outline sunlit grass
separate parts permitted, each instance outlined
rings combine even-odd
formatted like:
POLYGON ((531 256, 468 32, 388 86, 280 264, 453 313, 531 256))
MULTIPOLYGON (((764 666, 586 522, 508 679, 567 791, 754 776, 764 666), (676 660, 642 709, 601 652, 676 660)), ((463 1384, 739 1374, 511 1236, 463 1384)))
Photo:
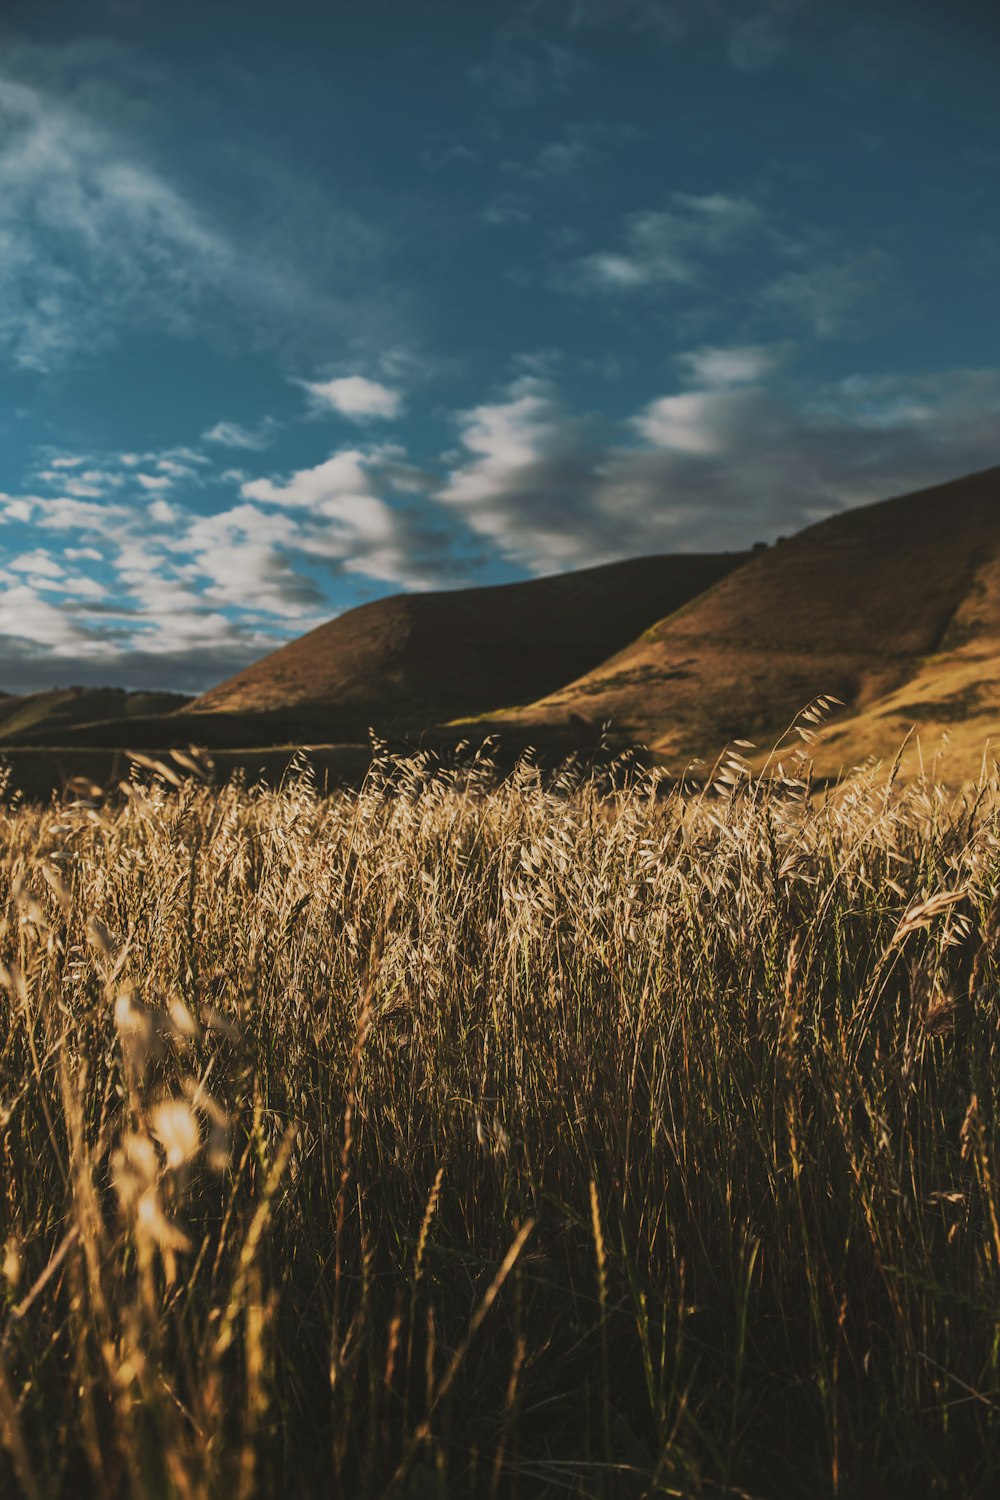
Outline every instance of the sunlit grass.
POLYGON ((654 772, 617 789, 569 770, 544 780, 527 762, 502 781, 483 760, 457 770, 379 758, 361 791, 320 799, 305 772, 280 790, 206 787, 178 757, 168 783, 141 767, 128 795, 2 811, 0 1050, 3 1284, 0 1383, 1 1493, 45 1496, 972 1495, 996 1482, 1000 1391, 1000 1156, 993 1098, 998 1042, 1000 796, 994 781, 956 798, 927 781, 899 788, 877 771, 823 801, 810 795, 800 764, 752 779, 734 754, 707 789, 666 788, 654 772))

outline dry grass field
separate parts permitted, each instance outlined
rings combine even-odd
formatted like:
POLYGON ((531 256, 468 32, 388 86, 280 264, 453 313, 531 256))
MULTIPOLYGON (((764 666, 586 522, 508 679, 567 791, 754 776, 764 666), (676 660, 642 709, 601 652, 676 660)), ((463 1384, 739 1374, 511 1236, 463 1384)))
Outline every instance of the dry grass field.
POLYGON ((1000 1030, 1000 792, 995 777, 956 797, 930 781, 874 772, 821 799, 793 754, 753 778, 733 754, 706 790, 667 789, 655 774, 595 782, 571 769, 543 780, 528 761, 503 780, 477 758, 458 770, 378 756, 361 790, 319 798, 305 769, 280 789, 202 785, 199 763, 137 768, 125 791, 2 810, 0 1061, 0 1493, 32 1497, 471 1496, 989 1496, 1000 1477, 1000 1130, 994 1100, 1000 1030))

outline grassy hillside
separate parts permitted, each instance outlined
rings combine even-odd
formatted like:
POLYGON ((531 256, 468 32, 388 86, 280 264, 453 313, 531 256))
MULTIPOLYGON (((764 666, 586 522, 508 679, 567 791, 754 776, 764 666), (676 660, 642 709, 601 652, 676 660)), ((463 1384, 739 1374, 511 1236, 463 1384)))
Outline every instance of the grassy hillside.
POLYGON ((382 732, 426 728, 444 719, 533 700, 597 665, 661 617, 703 591, 743 561, 744 554, 647 557, 519 584, 388 598, 355 609, 281 649, 189 704, 184 716, 193 720, 203 715, 292 713, 329 736, 363 734, 372 723, 382 732))
POLYGON ((22 740, 29 737, 40 737, 57 744, 80 727, 96 720, 116 724, 139 717, 166 714, 176 711, 190 701, 186 695, 153 691, 128 691, 117 688, 72 688, 52 689, 21 696, 0 695, 0 744, 22 740))
POLYGON ((849 706, 849 719, 835 726, 818 753, 824 772, 872 753, 892 754, 910 723, 919 725, 928 743, 946 729, 978 757, 986 733, 1000 722, 1000 470, 996 470, 837 515, 754 557, 701 596, 661 621, 612 659, 573 683, 523 710, 496 717, 497 724, 515 734, 572 734, 581 719, 596 725, 610 719, 621 734, 647 744, 672 763, 716 752, 728 739, 745 736, 764 744, 819 692, 837 695, 849 706))

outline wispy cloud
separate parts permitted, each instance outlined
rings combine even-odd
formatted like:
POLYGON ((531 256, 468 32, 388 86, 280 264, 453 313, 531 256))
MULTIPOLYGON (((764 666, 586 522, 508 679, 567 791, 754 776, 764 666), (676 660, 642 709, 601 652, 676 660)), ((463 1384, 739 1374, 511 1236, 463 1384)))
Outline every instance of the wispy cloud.
POLYGON ((869 247, 858 251, 835 252, 819 250, 811 264, 788 269, 766 283, 758 293, 759 307, 771 318, 777 317, 793 325, 804 326, 819 337, 828 338, 847 336, 867 330, 871 312, 877 309, 881 320, 898 304, 899 268, 894 256, 880 247, 869 247))
POLYGON ((201 441, 208 443, 230 448, 258 451, 266 448, 273 440, 278 424, 271 419, 266 419, 253 429, 232 421, 221 420, 202 433, 201 441))
POLYGON ((222 288, 233 263, 233 251, 223 235, 160 176, 121 152, 104 132, 37 90, 0 74, 0 345, 16 366, 43 371, 107 346, 125 326, 189 329, 207 295, 222 288))
POLYGON ((619 245, 578 258, 565 285, 572 290, 591 290, 622 294, 665 284, 692 284, 701 277, 706 261, 743 247, 764 231, 765 219, 760 207, 746 196, 717 193, 701 195, 674 193, 667 209, 639 211, 628 216, 619 245))
POLYGON ((295 381, 307 392, 313 413, 334 412, 356 421, 394 418, 402 411, 403 399, 399 391, 363 376, 353 375, 322 381, 295 381))

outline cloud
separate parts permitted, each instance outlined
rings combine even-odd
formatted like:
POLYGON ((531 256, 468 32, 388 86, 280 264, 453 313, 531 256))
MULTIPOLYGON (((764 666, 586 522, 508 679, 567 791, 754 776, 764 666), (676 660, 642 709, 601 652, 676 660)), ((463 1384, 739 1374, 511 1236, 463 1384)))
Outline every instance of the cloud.
POLYGON ((60 563, 43 551, 38 550, 9 559, 6 564, 7 570, 34 575, 39 578, 60 579, 64 576, 64 570, 60 563))
POLYGON ((205 687, 336 613, 329 599, 332 578, 358 576, 396 588, 423 589, 453 577, 452 545, 438 514, 427 512, 427 477, 398 445, 383 443, 342 449, 320 464, 267 478, 230 470, 226 479, 201 453, 184 446, 145 452, 80 455, 46 451, 47 468, 36 476, 50 492, 0 496, 7 565, 0 560, 0 638, 6 686, 95 681, 127 683, 142 677, 185 689, 205 687), (220 484, 238 485, 239 499, 210 512, 220 484), (77 481, 85 494, 66 492, 77 481), (184 500, 166 498, 176 487, 184 500))
POLYGON ((716 455, 728 450, 733 429, 745 426, 751 413, 761 420, 769 414, 769 402, 757 392, 711 389, 684 393, 661 398, 649 405, 634 421, 635 428, 652 447, 687 455, 716 455))
MULTIPOLYGON (((817 338, 836 339, 866 336, 876 318, 881 322, 897 317, 905 307, 901 269, 895 257, 881 245, 846 246, 836 232, 809 223, 789 225, 746 196, 715 192, 701 195, 673 193, 665 209, 645 209, 626 216, 617 242, 555 267, 549 281, 555 290, 624 299, 680 287, 705 294, 707 287, 720 288, 715 263, 725 261, 730 274, 722 292, 728 307, 742 306, 745 331, 785 329, 798 334, 804 328, 817 338), (741 257, 735 277, 728 263, 741 257)), ((696 314, 703 322, 710 309, 705 306, 696 314)))
POLYGON ((323 593, 317 582, 297 572, 289 552, 298 550, 297 524, 288 516, 270 516, 252 505, 240 505, 215 515, 194 519, 183 536, 181 546, 183 576, 192 580, 208 580, 203 596, 216 605, 233 607, 253 614, 262 612, 288 619, 301 620, 303 616, 328 617, 323 593))
POLYGON ((308 393, 312 410, 317 413, 332 411, 356 421, 366 421, 370 419, 390 419, 396 417, 402 409, 402 397, 399 392, 379 382, 357 375, 352 375, 319 382, 296 380, 308 393))
POLYGON ((444 486, 436 494, 437 502, 459 513, 464 523, 499 546, 503 553, 537 572, 573 566, 579 551, 589 549, 590 541, 577 536, 579 487, 590 488, 595 454, 588 451, 587 425, 560 406, 547 380, 528 375, 513 383, 500 401, 478 406, 458 416, 459 437, 467 457, 453 467, 444 486))
POLYGON ((178 84, 126 48, 18 44, 5 35, 0 75, 0 356, 18 368, 47 373, 94 359, 125 338, 155 333, 194 339, 230 351, 249 346, 277 349, 288 362, 315 361, 336 337, 370 350, 411 338, 416 304, 404 277, 386 263, 396 242, 365 221, 304 167, 262 136, 215 134, 208 128, 203 99, 180 99, 187 130, 199 137, 199 153, 180 157, 172 173, 162 163, 177 151, 177 125, 163 125, 178 112, 178 84))
POLYGON ((0 345, 15 366, 44 372, 107 347, 123 328, 163 327, 176 332, 191 330, 206 299, 223 291, 234 263, 231 248, 220 232, 160 176, 122 152, 103 131, 36 89, 0 74, 0 345))
POLYGON ((243 497, 289 508, 304 509, 314 513, 323 513, 330 504, 339 507, 353 496, 366 499, 371 497, 371 481, 365 467, 365 455, 360 449, 341 450, 319 465, 296 471, 283 481, 261 478, 244 483, 241 487, 243 497))
POLYGON ((695 385, 728 386, 759 381, 773 370, 780 360, 777 351, 759 346, 743 346, 728 348, 706 347, 684 353, 677 360, 695 385))
MULTIPOLYGON (((958 370, 920 377, 850 378, 793 397, 756 381, 745 350, 692 351, 686 368, 714 377, 712 383, 658 397, 610 435, 595 421, 567 411, 551 384, 537 379, 515 383, 500 399, 458 416, 462 450, 437 498, 510 559, 538 574, 651 552, 733 549, 798 529, 838 509, 905 492, 998 462, 994 414, 1000 401, 1000 369, 958 370)), ((766 367, 765 351, 757 351, 760 375, 766 367)))
POLYGON ((401 461, 398 449, 377 447, 367 452, 357 449, 341 450, 319 465, 296 471, 283 480, 262 478, 245 482, 241 487, 242 498, 301 514, 294 532, 296 550, 347 572, 355 572, 410 588, 430 587, 446 578, 449 568, 448 544, 435 517, 412 505, 388 504, 378 491, 394 490, 404 495, 427 483, 419 471, 401 461))
POLYGON ((272 440, 274 431, 278 424, 271 419, 266 420, 256 428, 249 428, 237 423, 223 420, 203 432, 201 440, 208 443, 231 448, 258 451, 265 449, 272 440))
MULTIPOLYGON (((0 584, 0 639, 15 657, 29 652, 37 656, 50 652, 61 658, 84 658, 106 655, 114 649, 100 632, 86 626, 75 613, 63 606, 43 598, 37 583, 32 581, 0 584)), ((5 648, 5 681, 10 681, 10 665, 8 653, 5 648)), ((65 681, 65 663, 61 669, 65 681)))
POLYGON ((759 207, 747 197, 715 193, 704 195, 674 193, 666 210, 636 212, 627 217, 619 245, 578 259, 565 285, 569 290, 626 293, 667 284, 687 285, 699 281, 706 261, 744 247, 763 232, 766 223, 759 207))

